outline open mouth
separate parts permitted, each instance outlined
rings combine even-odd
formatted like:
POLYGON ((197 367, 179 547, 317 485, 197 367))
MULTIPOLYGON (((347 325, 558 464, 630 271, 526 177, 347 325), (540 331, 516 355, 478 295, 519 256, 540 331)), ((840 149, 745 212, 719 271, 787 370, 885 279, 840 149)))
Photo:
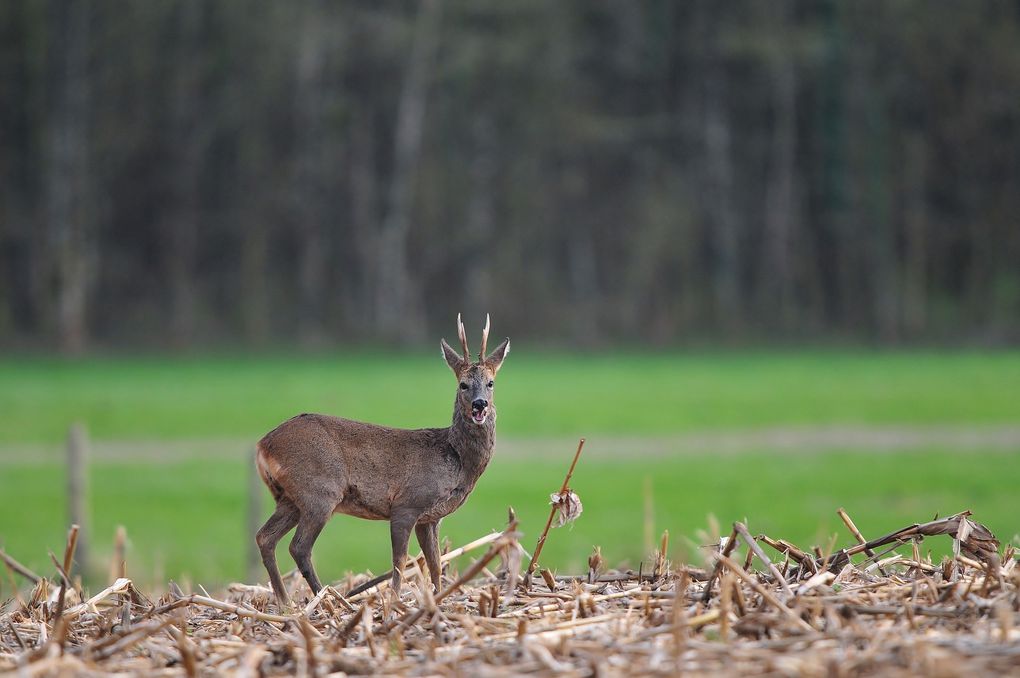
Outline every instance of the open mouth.
POLYGON ((473 422, 480 425, 485 423, 487 419, 488 415, 488 407, 478 408, 472 407, 471 416, 473 422))

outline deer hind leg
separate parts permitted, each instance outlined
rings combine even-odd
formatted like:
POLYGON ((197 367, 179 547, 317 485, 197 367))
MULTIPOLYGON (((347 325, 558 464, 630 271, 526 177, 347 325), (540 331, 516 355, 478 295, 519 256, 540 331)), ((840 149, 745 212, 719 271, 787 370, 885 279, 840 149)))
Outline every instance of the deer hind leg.
POLYGON ((438 522, 433 523, 420 523, 415 526, 415 533, 419 544, 423 552, 435 592, 439 592, 441 584, 441 569, 438 540, 438 522))
POLYGON ((258 531, 255 538, 265 567, 270 577, 270 581, 279 603, 283 605, 289 603, 289 598, 278 568, 275 551, 277 545, 284 535, 288 532, 298 523, 299 513, 297 507, 287 499, 282 499, 278 504, 273 514, 258 531))
POLYGON ((330 506, 323 507, 308 507, 301 511, 294 537, 289 546, 289 550, 303 576, 314 594, 318 593, 322 587, 311 561, 311 552, 315 541, 332 514, 330 506))

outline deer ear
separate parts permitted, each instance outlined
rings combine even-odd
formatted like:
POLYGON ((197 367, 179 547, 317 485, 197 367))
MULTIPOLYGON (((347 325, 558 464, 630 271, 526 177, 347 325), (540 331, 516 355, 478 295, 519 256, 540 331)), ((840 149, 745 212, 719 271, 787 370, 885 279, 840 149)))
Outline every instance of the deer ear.
POLYGON ((509 351, 510 340, 507 338, 501 342, 485 360, 485 364, 495 373, 500 369, 502 363, 509 351))
POLYGON ((448 345, 445 339, 441 339, 441 347, 443 356, 449 366, 455 374, 459 375, 460 371, 464 365, 464 359, 453 349, 448 345))

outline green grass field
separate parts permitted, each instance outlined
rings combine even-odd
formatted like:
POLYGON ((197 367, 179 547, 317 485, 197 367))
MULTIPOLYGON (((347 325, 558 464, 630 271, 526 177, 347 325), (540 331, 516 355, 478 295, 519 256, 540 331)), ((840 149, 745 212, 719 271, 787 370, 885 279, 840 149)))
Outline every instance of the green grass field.
MULTIPOLYGON (((978 353, 879 353, 853 352, 563 355, 531 352, 515 346, 496 385, 502 435, 523 436, 622 434, 651 435, 694 430, 813 424, 974 424, 1020 422, 1020 352, 978 353)), ((445 425, 449 421, 455 383, 437 348, 434 354, 386 356, 362 354, 306 358, 259 357, 174 359, 159 358, 95 359, 74 362, 36 359, 0 361, 0 443, 62 441, 71 420, 85 420, 96 439, 155 439, 258 436, 283 419, 303 411, 321 411, 395 426, 410 427, 445 425)))
MULTIPOLYGON (((835 531, 841 544, 850 541, 834 511, 843 505, 871 537, 914 521, 969 508, 1004 541, 1014 538, 1020 447, 958 450, 936 445, 904 451, 869 449, 773 451, 750 449, 730 453, 642 454, 626 441, 698 431, 830 425, 941 427, 975 427, 1020 424, 1020 353, 849 353, 841 352, 584 356, 531 355, 523 348, 510 355, 497 387, 500 437, 526 453, 498 455, 466 506, 442 525, 455 546, 503 525, 508 504, 518 511, 530 550, 548 512, 548 494, 557 489, 573 450, 571 435, 610 440, 618 448, 582 459, 572 484, 584 500, 585 513, 573 527, 554 530, 542 561, 563 571, 580 571, 593 544, 600 544, 608 563, 636 562, 647 556, 644 484, 652 483, 653 537, 670 529, 673 557, 686 559, 711 513, 723 524, 747 517, 752 530, 806 544, 826 544, 835 531), (528 441, 553 439, 563 452, 527 454, 528 441)), ((245 488, 249 445, 280 420, 299 411, 323 411, 400 426, 441 425, 449 420, 454 383, 440 357, 359 355, 300 359, 260 358, 29 360, 0 362, 0 545, 31 566, 46 571, 47 550, 60 551, 66 530, 65 481, 58 448, 70 421, 83 420, 96 440, 138 441, 145 453, 95 460, 91 470, 93 553, 101 571, 118 523, 127 526, 129 572, 144 583, 184 577, 209 585, 243 577, 245 488), (221 454, 158 454, 159 441, 199 441, 211 438, 239 440, 221 454)), ((337 578, 347 570, 386 570, 389 551, 387 526, 338 515, 320 538, 314 556, 323 578, 337 578)), ((950 547, 947 540, 929 542, 941 553, 950 547)), ((280 548, 281 564, 291 566, 284 545, 280 548)))
MULTIPOLYGON (((564 572, 580 572, 593 544, 600 544, 608 562, 629 561, 634 567, 647 554, 644 543, 644 485, 651 478, 655 539, 667 528, 672 536, 674 558, 694 557, 686 540, 707 527, 710 512, 724 525, 747 517, 751 529, 806 545, 827 545, 831 534, 838 531, 840 545, 850 541, 834 511, 843 505, 867 534, 876 536, 914 521, 969 508, 1005 542, 1020 529, 1015 516, 1020 469, 1015 452, 990 451, 961 454, 941 449, 894 453, 852 451, 825 455, 757 453, 722 456, 705 455, 649 461, 635 459, 586 461, 579 465, 573 484, 586 509, 574 526, 553 530, 542 560, 564 572)), ((187 576, 208 585, 243 578, 244 468, 243 460, 192 460, 153 464, 96 464, 92 474, 94 540, 103 572, 101 553, 109 553, 116 525, 125 524, 130 540, 129 571, 141 581, 187 576)), ((518 511, 529 550, 548 515, 548 493, 556 490, 567 461, 496 459, 463 509, 446 520, 442 531, 457 545, 504 525, 508 504, 518 511)), ((1 525, 6 548, 37 568, 46 569, 46 548, 59 552, 65 533, 61 468, 48 464, 10 464, 3 469, 4 518, 1 525)), ((337 578, 347 570, 385 570, 389 553, 387 524, 336 516, 316 544, 315 558, 322 577, 337 578)), ((943 554, 949 550, 949 539, 933 539, 929 545, 943 554)), ((293 566, 283 546, 279 554, 284 567, 293 566)))

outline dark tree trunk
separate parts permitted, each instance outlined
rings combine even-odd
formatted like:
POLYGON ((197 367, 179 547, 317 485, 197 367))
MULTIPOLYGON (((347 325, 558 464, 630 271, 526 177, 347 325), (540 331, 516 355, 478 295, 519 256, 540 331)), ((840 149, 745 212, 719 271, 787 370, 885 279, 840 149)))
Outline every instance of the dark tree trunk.
POLYGON ((376 264, 376 322, 379 333, 388 340, 403 343, 419 342, 423 337, 425 329, 420 293, 410 270, 408 252, 415 188, 424 131, 428 87, 432 77, 437 48, 441 6, 439 0, 424 0, 419 6, 411 50, 399 101, 394 142, 394 160, 386 214, 381 225, 376 264))
POLYGON ((371 325, 374 296, 373 277, 376 271, 379 224, 378 187, 375 141, 375 126, 372 113, 366 106, 358 106, 354 115, 351 127, 349 163, 352 235, 359 263, 356 313, 349 314, 361 333, 365 333, 371 325))
POLYGON ((704 196, 709 243, 712 257, 711 282, 715 321, 720 328, 733 331, 739 329, 743 313, 740 297, 740 245, 737 218, 734 209, 734 184, 731 141, 731 123, 726 107, 727 99, 725 69, 719 62, 719 57, 714 55, 712 66, 706 70, 704 86, 703 132, 707 183, 704 196))
POLYGON ((494 196, 497 155, 495 126, 487 115, 481 114, 472 121, 470 130, 472 149, 467 216, 467 238, 474 246, 468 255, 465 270, 464 287, 466 291, 468 313, 480 315, 489 311, 493 301, 492 292, 491 256, 487 254, 493 246, 496 232, 494 196))
POLYGON ((176 8, 178 13, 174 60, 176 67, 173 72, 170 108, 170 155, 172 159, 170 170, 170 202, 163 226, 168 247, 166 251, 170 298, 170 338, 175 347, 186 347, 195 340, 199 294, 196 266, 202 218, 200 188, 206 152, 211 134, 210 120, 203 79, 208 76, 203 57, 203 5, 199 3, 183 3, 176 8))
POLYGON ((56 326, 58 342, 62 350, 68 353, 80 353, 89 340, 88 306, 97 267, 98 249, 91 206, 90 161, 88 122, 90 118, 90 89, 89 54, 91 5, 87 0, 59 1, 52 4, 54 34, 50 48, 54 66, 52 102, 48 110, 46 172, 45 186, 47 231, 54 264, 56 326))
POLYGON ((241 313, 241 320, 245 337, 249 344, 257 346, 265 344, 270 334, 270 317, 268 269, 269 231, 263 214, 254 214, 246 224, 244 236, 241 245, 241 259, 240 264, 241 278, 244 282, 239 294, 241 313))
POLYGON ((797 114, 796 110, 797 76, 793 57, 785 52, 775 59, 772 66, 773 96, 773 123, 766 202, 765 225, 765 264, 760 282, 763 299, 761 307, 771 318, 770 324, 788 332, 795 324, 795 306, 793 297, 794 263, 797 252, 792 251, 798 228, 799 212, 796 191, 796 156, 797 114))
POLYGON ((325 340, 326 290, 329 243, 326 238, 328 219, 325 196, 329 179, 327 154, 338 150, 331 145, 326 121, 326 84, 324 79, 329 35, 317 3, 303 6, 299 33, 300 37, 296 59, 296 86, 294 108, 297 125, 292 194, 292 213, 296 221, 296 233, 298 237, 298 340, 307 345, 319 345, 325 340))
POLYGON ((928 208, 926 193, 927 158, 926 141, 916 134, 906 138, 904 182, 904 224, 905 228, 903 274, 903 322, 905 331, 915 338, 921 336, 926 329, 927 307, 928 208))

